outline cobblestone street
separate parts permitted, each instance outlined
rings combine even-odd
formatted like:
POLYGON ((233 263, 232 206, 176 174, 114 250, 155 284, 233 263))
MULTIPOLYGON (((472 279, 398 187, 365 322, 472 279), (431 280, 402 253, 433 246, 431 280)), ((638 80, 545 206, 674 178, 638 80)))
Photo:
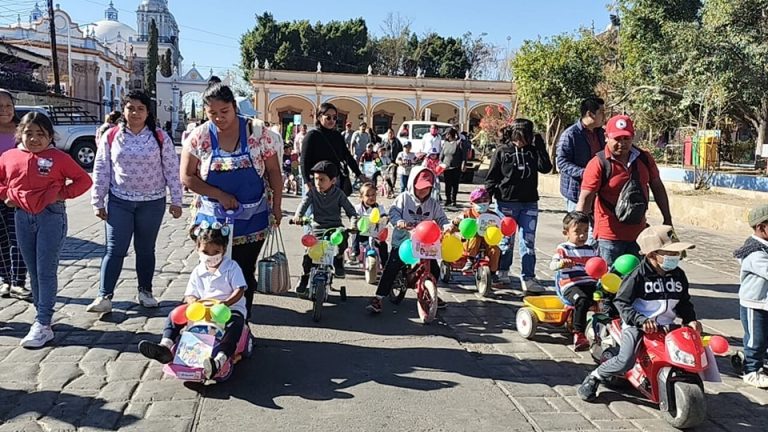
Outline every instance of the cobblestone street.
MULTIPOLYGON (((355 269, 335 285, 346 285, 350 299, 343 304, 333 295, 318 325, 311 320, 309 303, 290 293, 283 296, 257 295, 252 330, 256 337, 255 357, 238 364, 232 378, 226 383, 204 387, 164 377, 160 365, 147 360, 136 351, 140 339, 158 340, 167 314, 181 299, 191 270, 198 262, 183 221, 166 218, 158 240, 155 294, 162 302, 158 310, 141 309, 133 298, 137 288, 131 251, 115 295, 114 312, 101 318, 84 310, 97 293, 104 239, 103 224, 93 216, 86 197, 69 203, 69 233, 59 266, 59 294, 54 324, 55 344, 39 350, 25 350, 18 345, 35 317, 31 304, 13 299, 0 300, 0 431, 131 430, 143 431, 282 430, 401 430, 482 431, 641 430, 657 432, 672 429, 661 418, 657 409, 628 387, 615 391, 602 387, 596 404, 583 403, 576 395, 576 388, 593 364, 589 354, 573 352, 569 336, 559 329, 541 328, 533 341, 524 340, 515 330, 515 314, 522 302, 516 281, 489 300, 475 295, 471 279, 459 279, 462 285, 440 286, 448 307, 439 314, 439 322, 426 326, 418 323, 413 292, 398 307, 386 301, 381 316, 369 316, 364 308, 374 290, 355 269)), ((677 234, 697 245, 683 265, 693 285, 694 304, 707 332, 728 336, 732 346, 740 347, 742 331, 738 318, 738 264, 730 255, 744 240, 682 226, 677 234)), ((761 430, 768 413, 768 392, 745 387, 725 357, 718 360, 724 382, 706 385, 710 418, 698 431, 761 430)), ((561 238, 562 200, 547 196, 541 200, 537 245, 539 278, 551 282, 548 260, 561 238)), ((293 279, 300 275, 300 229, 283 225, 293 279)), ((299 200, 288 196, 282 208, 292 213, 299 200)), ((460 200, 466 201, 470 186, 463 184, 460 200)))

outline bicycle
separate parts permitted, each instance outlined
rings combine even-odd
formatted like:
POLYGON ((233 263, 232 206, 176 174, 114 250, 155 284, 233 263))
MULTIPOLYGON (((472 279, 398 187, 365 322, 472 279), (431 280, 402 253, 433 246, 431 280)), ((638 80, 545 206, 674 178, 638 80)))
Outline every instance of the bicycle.
MULTIPOLYGON (((417 311, 423 324, 429 324, 436 317, 438 306, 437 281, 430 271, 431 260, 439 258, 441 242, 436 243, 431 245, 416 244, 413 248, 418 251, 417 256, 419 260, 416 264, 412 265, 405 264, 405 268, 396 277, 389 295, 389 300, 394 304, 400 304, 404 298, 408 289, 415 289, 417 297, 417 311)), ((399 247, 407 246, 405 242, 399 247)), ((414 227, 409 225, 408 230, 414 227)))
MULTIPOLYGON (((328 293, 335 290, 332 285, 333 279, 334 269, 333 265, 334 259, 338 252, 338 247, 331 242, 330 239, 336 231, 347 230, 343 227, 325 229, 319 239, 310 234, 306 234, 315 239, 315 243, 308 248, 308 253, 312 259, 312 267, 310 271, 309 280, 305 297, 312 302, 312 317, 314 322, 319 322, 321 318, 323 305, 328 298, 328 293), (311 249, 319 246, 319 255, 311 256, 314 254, 311 249)), ((339 286, 340 300, 345 303, 347 299, 346 286, 339 286)), ((312 223, 312 218, 304 217, 298 225, 306 226, 312 223)), ((297 225, 291 219, 288 224, 297 225)))

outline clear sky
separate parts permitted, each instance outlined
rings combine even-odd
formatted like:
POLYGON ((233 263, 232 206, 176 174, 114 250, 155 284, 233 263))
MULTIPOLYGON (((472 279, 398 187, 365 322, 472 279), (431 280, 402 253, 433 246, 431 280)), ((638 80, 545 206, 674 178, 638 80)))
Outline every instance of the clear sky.
MULTIPOLYGON (((444 36, 460 36, 469 30, 475 35, 488 34, 483 38, 506 51, 507 47, 513 52, 524 40, 574 31, 582 26, 603 30, 609 22, 606 6, 608 0, 509 0, 503 1, 429 0, 391 0, 387 1, 351 0, 290 1, 248 0, 169 0, 169 7, 180 27, 180 46, 184 61, 182 69, 186 71, 194 61, 205 76, 210 67, 217 73, 240 64, 239 37, 255 24, 254 15, 270 11, 278 21, 307 19, 311 22, 349 19, 363 16, 371 33, 379 36, 381 24, 390 11, 412 20, 412 30, 419 34, 434 31, 444 36)), ((73 21, 83 24, 103 19, 109 0, 53 0, 73 17, 73 21)), ((5 25, 16 20, 15 11, 31 7, 34 1, 26 0, 0 1, 0 24, 5 25)), ((114 0, 115 7, 119 10, 120 21, 136 28, 136 10, 141 0, 114 0)), ((45 1, 40 1, 41 8, 45 8, 45 1)))

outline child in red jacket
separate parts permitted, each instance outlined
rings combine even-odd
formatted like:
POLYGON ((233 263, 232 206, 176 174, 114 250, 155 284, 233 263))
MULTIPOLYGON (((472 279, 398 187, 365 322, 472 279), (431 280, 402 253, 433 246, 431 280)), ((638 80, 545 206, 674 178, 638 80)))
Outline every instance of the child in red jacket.
POLYGON ((54 338, 51 324, 57 289, 57 273, 60 250, 67 233, 67 219, 64 201, 84 194, 92 185, 91 177, 68 155, 53 146, 54 129, 50 119, 43 114, 31 112, 23 117, 17 128, 16 138, 21 144, 16 148, 7 151, 0 156, 0 197, 7 206, 16 208, 15 217, 17 241, 30 275, 32 296, 37 311, 35 320, 29 332, 20 342, 24 348, 39 348, 54 338))

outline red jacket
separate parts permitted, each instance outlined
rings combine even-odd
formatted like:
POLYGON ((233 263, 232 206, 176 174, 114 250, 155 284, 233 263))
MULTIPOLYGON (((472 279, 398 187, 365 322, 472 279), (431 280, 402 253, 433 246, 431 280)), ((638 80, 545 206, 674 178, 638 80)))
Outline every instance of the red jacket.
POLYGON ((89 190, 92 184, 90 176, 67 154, 55 148, 49 148, 38 153, 33 153, 16 148, 7 151, 0 156, 0 198, 4 201, 9 198, 16 203, 18 207, 31 214, 41 213, 47 206, 59 200, 75 198, 83 194, 89 190))

